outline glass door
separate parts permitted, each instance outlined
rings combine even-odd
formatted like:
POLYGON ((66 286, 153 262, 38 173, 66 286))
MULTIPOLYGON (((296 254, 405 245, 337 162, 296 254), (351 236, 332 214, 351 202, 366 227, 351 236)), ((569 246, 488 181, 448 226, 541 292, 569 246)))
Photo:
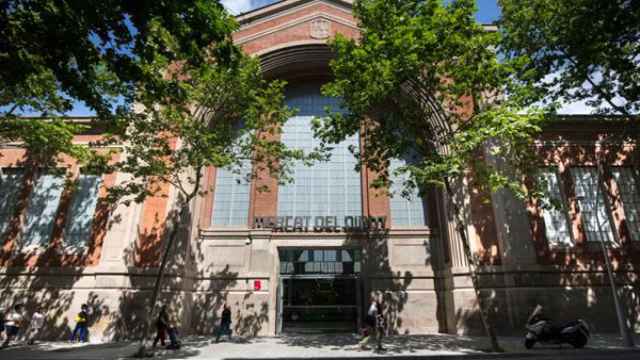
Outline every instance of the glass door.
POLYGON ((281 281, 281 299, 282 309, 281 314, 282 332, 351 332, 357 330, 358 318, 358 303, 360 284, 358 277, 284 277, 281 281))
POLYGON ((360 322, 361 288, 360 278, 361 264, 360 250, 351 248, 279 248, 280 264, 280 277, 277 308, 278 316, 277 322, 278 330, 284 332, 351 332, 356 330, 360 322))

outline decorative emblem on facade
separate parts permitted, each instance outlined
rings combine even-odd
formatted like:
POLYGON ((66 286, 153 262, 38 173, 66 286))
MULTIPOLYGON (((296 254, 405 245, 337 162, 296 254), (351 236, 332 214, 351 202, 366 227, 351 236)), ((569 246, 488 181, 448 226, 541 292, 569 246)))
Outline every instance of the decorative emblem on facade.
POLYGON ((331 24, 329 20, 324 19, 316 19, 311 22, 311 27, 310 34, 312 38, 317 39, 325 39, 330 36, 331 24))

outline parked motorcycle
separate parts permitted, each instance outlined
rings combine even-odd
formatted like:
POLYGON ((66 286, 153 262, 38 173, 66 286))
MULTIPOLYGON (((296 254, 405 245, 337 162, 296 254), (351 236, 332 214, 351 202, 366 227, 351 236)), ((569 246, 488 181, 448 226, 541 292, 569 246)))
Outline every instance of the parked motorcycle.
POLYGON ((571 345, 575 348, 583 348, 587 343, 590 336, 590 329, 587 323, 581 319, 559 324, 555 324, 544 316, 542 306, 538 305, 529 318, 526 326, 527 332, 524 345, 527 349, 531 349, 536 342, 552 344, 558 344, 567 343, 571 345))

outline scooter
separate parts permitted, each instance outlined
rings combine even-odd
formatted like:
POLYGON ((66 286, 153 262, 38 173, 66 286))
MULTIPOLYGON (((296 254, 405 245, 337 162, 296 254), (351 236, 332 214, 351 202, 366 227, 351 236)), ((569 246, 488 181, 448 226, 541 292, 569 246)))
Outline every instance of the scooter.
POLYGON ((554 324, 548 319, 544 317, 542 306, 538 305, 529 318, 526 326, 527 332, 524 345, 527 349, 531 349, 536 342, 551 344, 558 344, 567 343, 571 345, 575 348, 583 348, 587 343, 590 336, 590 330, 589 326, 584 320, 580 319, 560 324, 554 324))

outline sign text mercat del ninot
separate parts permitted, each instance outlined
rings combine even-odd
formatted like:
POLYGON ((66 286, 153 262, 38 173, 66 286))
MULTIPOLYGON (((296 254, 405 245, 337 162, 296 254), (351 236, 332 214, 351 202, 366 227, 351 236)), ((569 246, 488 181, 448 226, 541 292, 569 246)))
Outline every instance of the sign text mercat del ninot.
POLYGON ((254 217, 254 228, 259 229, 271 229, 278 232, 338 232, 342 231, 349 232, 364 232, 385 229, 386 217, 346 216, 343 218, 343 222, 339 225, 337 216, 279 216, 275 217, 254 217))

